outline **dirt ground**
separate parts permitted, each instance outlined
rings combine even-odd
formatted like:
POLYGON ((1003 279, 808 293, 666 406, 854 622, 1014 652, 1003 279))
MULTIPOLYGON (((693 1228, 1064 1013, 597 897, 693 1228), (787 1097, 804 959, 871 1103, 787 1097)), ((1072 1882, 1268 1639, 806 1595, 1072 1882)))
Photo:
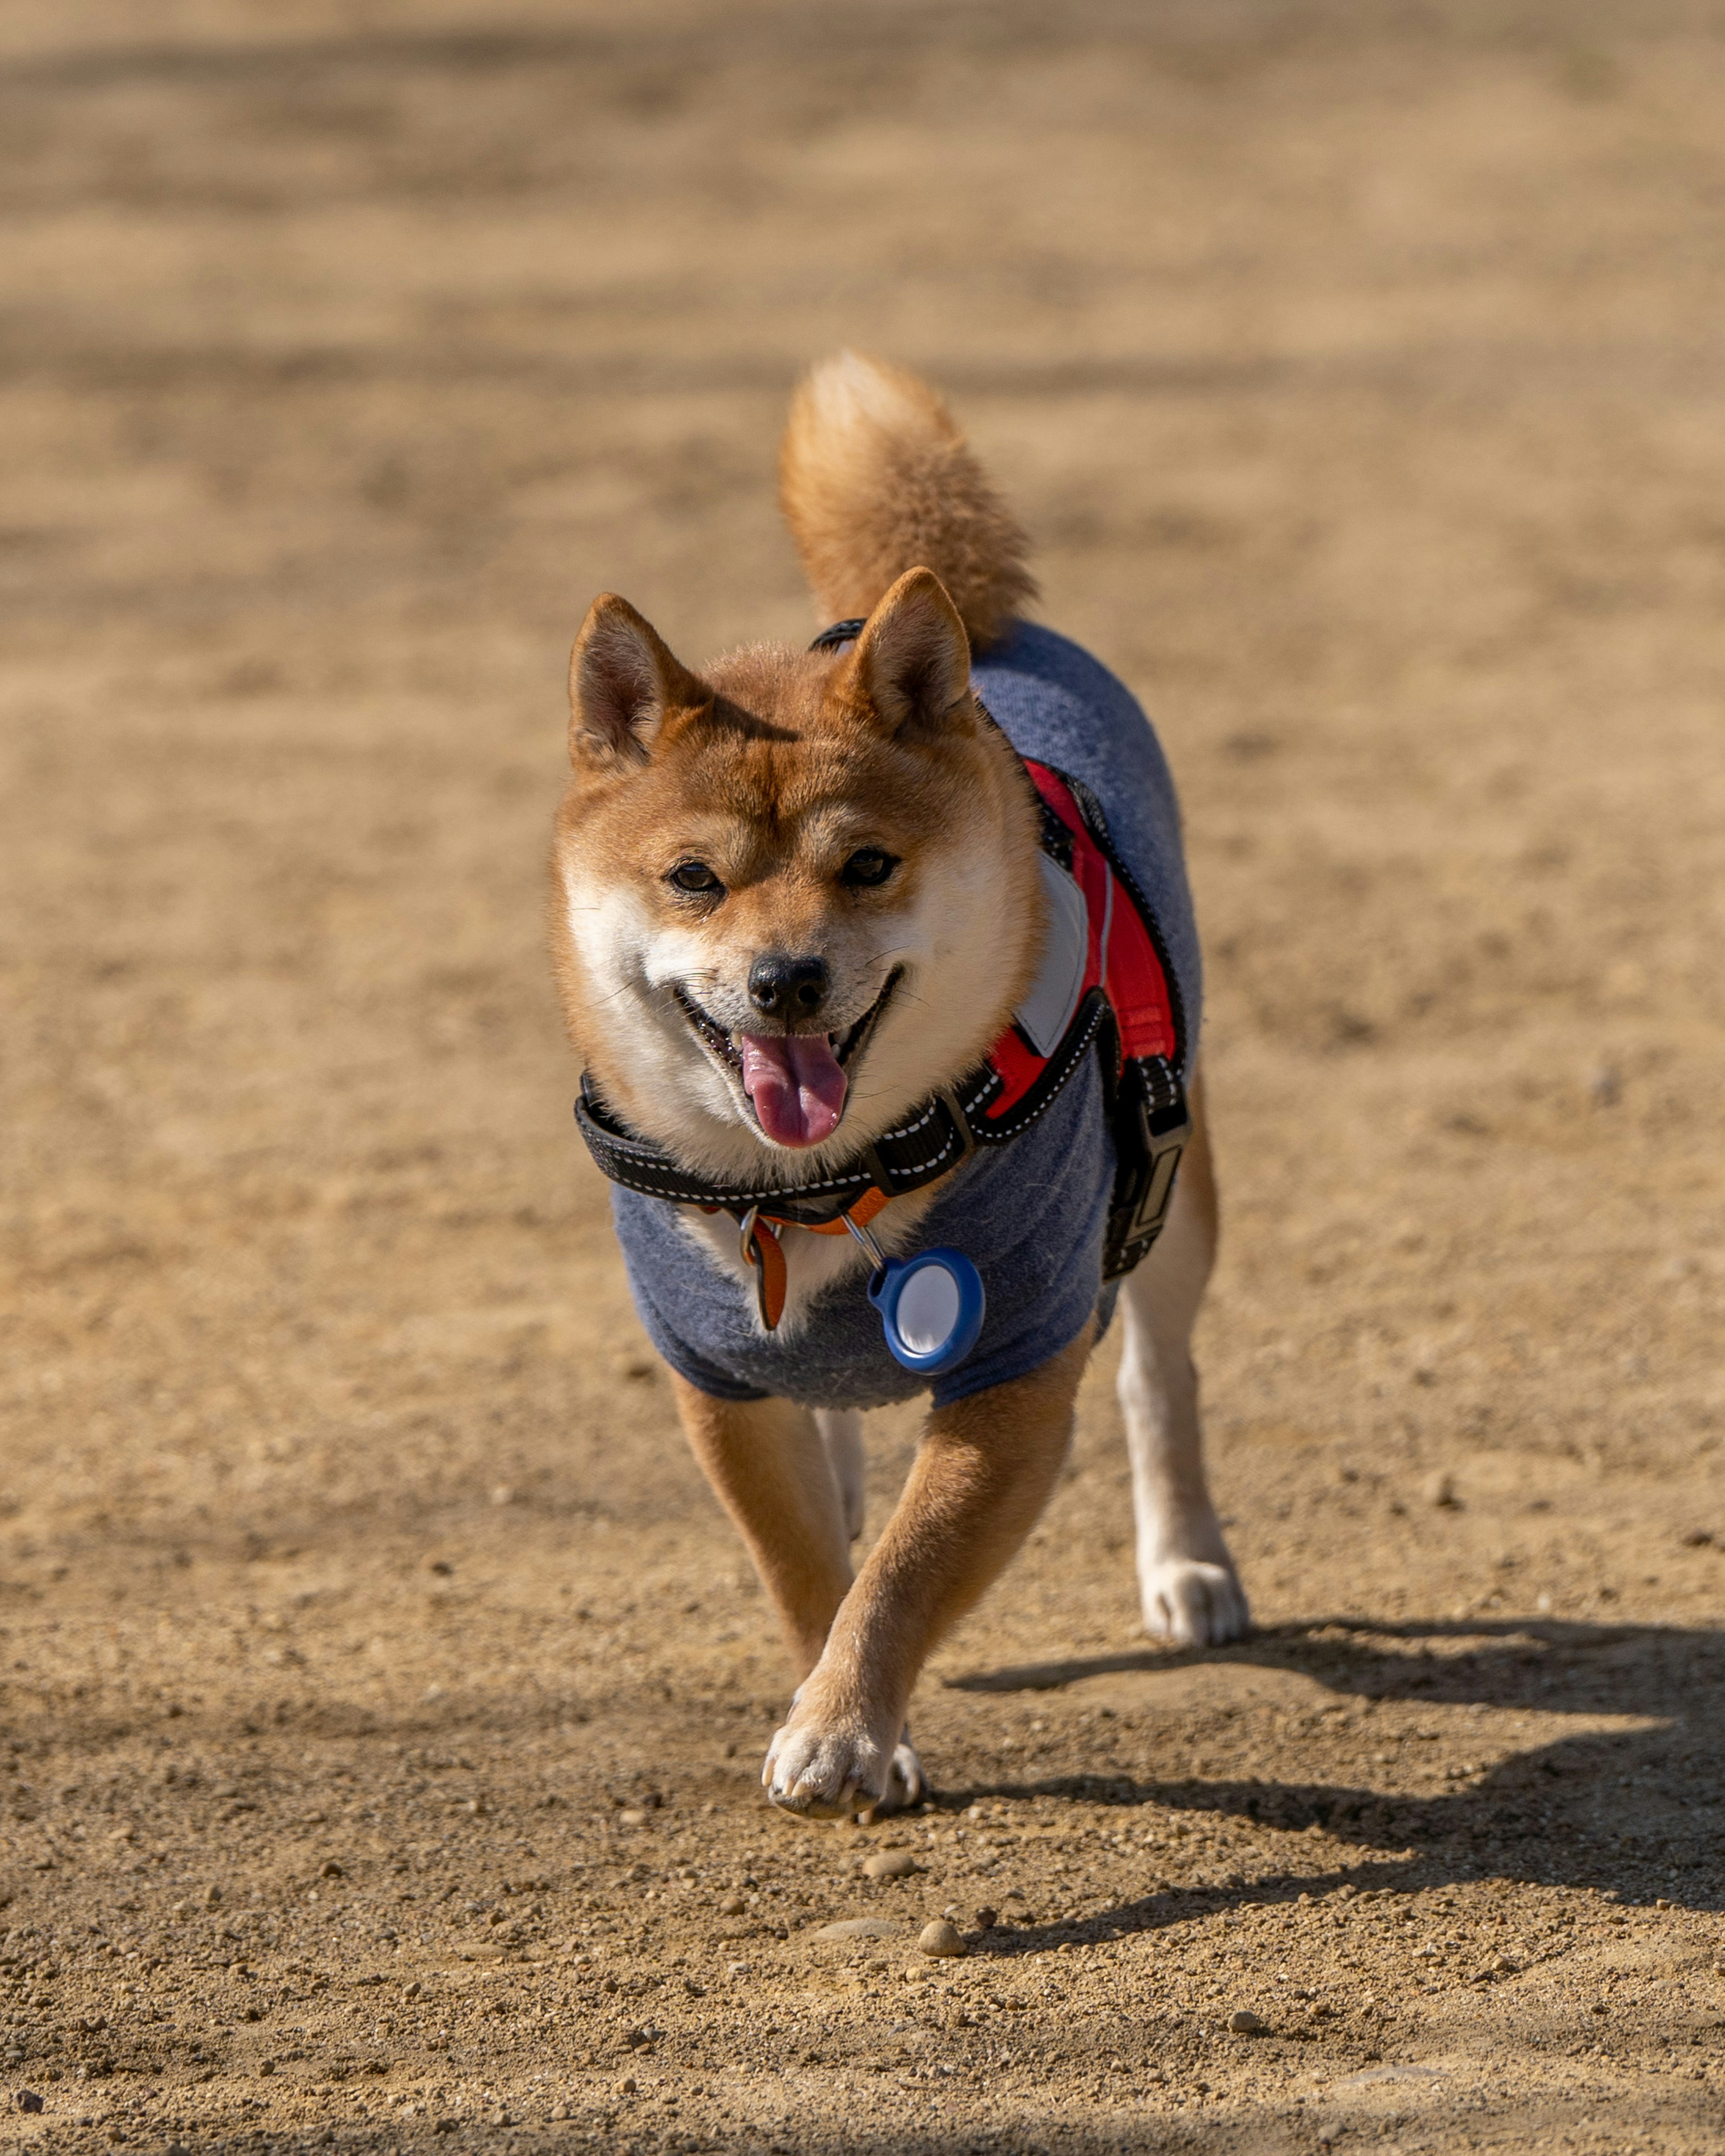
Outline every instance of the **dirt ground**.
MULTIPOLYGON (((1517 0, 1420 9, 1307 0, 711 5, 14 0, 0 23, 0 610, 3 610, 0 1399, 0 2144, 26 2148, 1716 2151, 1725 2144, 1725 963, 1724 16, 1670 0, 1517 0), (566 646, 596 589, 625 591, 687 656, 812 625, 771 497, 776 428, 797 367, 847 339, 925 367, 947 388, 1038 538, 1049 619, 1092 644, 1154 709, 1183 786, 1209 970, 1209 1070, 1224 1187, 1226 1252, 1200 1338, 1214 1472, 1260 1630, 1215 1656, 1158 1652, 1137 1631, 1111 1342, 1090 1378, 1072 1470, 1029 1548, 925 1679, 914 1719, 937 1801, 879 1830, 801 1827, 768 1813, 757 1774, 788 1678, 761 1594, 681 1447, 578 1142, 542 943, 543 856, 561 773, 566 646), (970 1952, 925 1962, 916 1931, 947 1911, 970 1952)), ((873 1417, 872 1529, 906 1466, 915 1419, 873 1417)))

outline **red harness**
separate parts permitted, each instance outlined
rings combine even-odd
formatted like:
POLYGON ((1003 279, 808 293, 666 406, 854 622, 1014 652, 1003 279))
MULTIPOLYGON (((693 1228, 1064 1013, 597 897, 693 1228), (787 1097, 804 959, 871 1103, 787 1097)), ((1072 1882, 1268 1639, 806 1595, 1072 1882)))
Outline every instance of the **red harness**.
MULTIPOLYGON (((1086 932, 1075 1007, 1081 1007, 1086 992, 1100 986, 1112 1014, 1121 1060, 1160 1057, 1172 1062, 1178 1053, 1178 1033, 1167 973, 1141 904, 1091 830, 1069 782, 1050 767, 1026 760, 1026 769, 1071 849, 1065 866, 1084 902, 1086 932)), ((1015 1019, 995 1044, 988 1060, 1003 1081, 1004 1093, 985 1112, 991 1123, 1005 1115, 1037 1085, 1060 1053, 1041 1054, 1015 1019)), ((1045 832, 1044 857, 1058 859, 1045 832)))

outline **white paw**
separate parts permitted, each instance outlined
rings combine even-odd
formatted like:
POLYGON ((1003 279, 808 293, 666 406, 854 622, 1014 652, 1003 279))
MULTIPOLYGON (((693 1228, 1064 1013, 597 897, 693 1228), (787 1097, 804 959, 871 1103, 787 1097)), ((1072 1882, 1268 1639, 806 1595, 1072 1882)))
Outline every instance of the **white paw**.
POLYGON ((926 1786, 921 1763, 906 1732, 891 1750, 865 1732, 822 1727, 812 1719, 803 1723, 794 1704, 792 1718, 775 1734, 763 1768, 762 1781, 773 1804, 811 1818, 872 1817, 897 1810, 921 1800, 926 1786))
POLYGON ((871 1815, 879 1816, 904 1810, 920 1803, 927 1793, 927 1785, 917 1753, 911 1742, 907 1726, 892 1754, 887 1791, 880 1801, 871 1808, 871 1815))
POLYGON ((1241 1637, 1250 1630, 1250 1618, 1246 1597, 1231 1563, 1211 1563, 1174 1557, 1144 1566, 1140 1578, 1145 1629, 1153 1635, 1181 1645, 1217 1645, 1241 1637))

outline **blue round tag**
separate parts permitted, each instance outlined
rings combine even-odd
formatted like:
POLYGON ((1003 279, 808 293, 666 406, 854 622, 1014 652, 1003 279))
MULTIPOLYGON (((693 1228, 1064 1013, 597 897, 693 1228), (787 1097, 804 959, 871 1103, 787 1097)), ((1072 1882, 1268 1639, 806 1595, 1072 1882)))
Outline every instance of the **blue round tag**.
POLYGON ((980 1335, 985 1312, 985 1291, 978 1269, 964 1255, 951 1248, 937 1247, 905 1261, 889 1259, 868 1286, 869 1299, 880 1314, 888 1348, 902 1366, 919 1373, 937 1374, 954 1367, 970 1353, 980 1335))

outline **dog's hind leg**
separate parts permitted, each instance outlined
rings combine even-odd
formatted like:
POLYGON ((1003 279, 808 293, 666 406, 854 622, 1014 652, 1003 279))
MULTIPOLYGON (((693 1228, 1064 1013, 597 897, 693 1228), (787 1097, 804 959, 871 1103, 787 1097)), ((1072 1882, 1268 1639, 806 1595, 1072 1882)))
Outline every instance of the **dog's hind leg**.
POLYGON ((673 1373, 671 1380, 686 1436, 712 1487, 744 1537, 760 1577, 774 1601, 800 1680, 821 1657, 832 1621, 851 1584, 845 1510, 829 1451, 811 1411, 778 1399, 732 1403, 704 1394, 673 1373))
POLYGON ((816 1410, 815 1420, 824 1441, 839 1492, 847 1538, 854 1543, 863 1530, 865 1509, 865 1462, 861 1412, 853 1409, 816 1410))
POLYGON ((1142 1608, 1147 1630, 1178 1644, 1214 1645, 1240 1636, 1249 1627, 1248 1605, 1209 1493, 1202 1460, 1198 1378, 1190 1353, 1190 1337, 1214 1256, 1217 1238, 1216 1193, 1204 1123, 1201 1086, 1194 1079, 1194 1133, 1179 1173, 1168 1222, 1151 1253, 1122 1284, 1124 1346, 1117 1383, 1132 1466, 1142 1608))

